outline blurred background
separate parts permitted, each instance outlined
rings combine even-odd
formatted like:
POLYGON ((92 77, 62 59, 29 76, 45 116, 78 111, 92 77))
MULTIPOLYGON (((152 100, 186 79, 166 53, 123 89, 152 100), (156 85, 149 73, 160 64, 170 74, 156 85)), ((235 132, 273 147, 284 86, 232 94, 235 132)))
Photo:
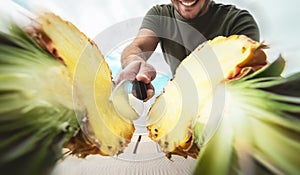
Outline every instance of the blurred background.
MULTIPOLYGON (((43 10, 51 11, 71 22, 90 38, 95 41, 107 60, 113 72, 113 78, 117 76, 120 70, 120 55, 122 50, 135 36, 142 18, 148 10, 154 5, 164 3, 170 3, 170 0, 132 0, 128 1, 120 0, 86 0, 82 1, 66 0, 51 0, 47 1, 35 0, 12 0, 21 6, 31 11, 36 12, 43 10)), ((142 138, 138 157, 129 153, 127 156, 110 158, 98 156, 90 156, 85 160, 70 157, 58 164, 52 175, 67 175, 88 174, 92 175, 103 174, 137 174, 142 171, 146 174, 190 174, 195 162, 193 159, 187 159, 175 157, 173 162, 166 159, 157 147, 151 140, 147 139, 144 124, 144 119, 135 122, 136 126, 141 126, 128 149, 134 149, 138 135, 145 136, 142 138), (132 171, 127 170, 130 167, 132 171)), ((245 1, 239 0, 217 0, 214 2, 233 4, 240 8, 248 10, 255 18, 259 26, 261 33, 261 40, 268 44, 271 48, 268 52, 271 58, 275 58, 280 52, 287 61, 287 65, 284 74, 287 75, 300 70, 300 48, 298 32, 300 29, 299 11, 300 1, 296 0, 283 1, 277 0, 249 0, 245 1)), ((171 74, 167 66, 163 61, 161 53, 158 49, 150 60, 156 67, 158 71, 158 78, 153 82, 158 94, 160 93, 167 80, 171 78, 171 74)), ((0 0, 1 2, 10 0, 0 0)))
MULTIPOLYGON (((81 31, 91 38, 95 38, 100 33, 120 22, 134 18, 142 18, 150 7, 156 4, 163 3, 170 3, 170 0, 144 0, 146 1, 136 0, 125 1, 121 0, 86 0, 82 1, 64 0, 65 1, 57 0, 46 1, 34 0, 12 0, 26 8, 35 11, 43 9, 47 9, 52 11, 75 24, 81 31)), ((288 61, 287 64, 286 74, 299 70, 300 56, 299 48, 300 48, 298 32, 300 29, 300 10, 299 12, 300 1, 294 0, 285 1, 275 0, 249 0, 245 1, 239 0, 215 0, 215 2, 227 3, 236 5, 237 7, 249 10, 255 18, 261 30, 261 41, 264 41, 272 47, 272 49, 283 54, 288 61)), ((99 43, 100 46, 106 43, 99 43)), ((128 30, 128 28, 124 28, 124 30, 128 30)))

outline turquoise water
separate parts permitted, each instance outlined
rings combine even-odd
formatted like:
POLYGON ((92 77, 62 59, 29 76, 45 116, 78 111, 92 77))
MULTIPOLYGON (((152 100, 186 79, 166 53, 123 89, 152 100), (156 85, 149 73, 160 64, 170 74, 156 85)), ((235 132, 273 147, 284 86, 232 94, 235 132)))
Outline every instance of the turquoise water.
POLYGON ((153 85, 155 89, 156 94, 160 94, 163 90, 163 89, 167 83, 172 77, 167 75, 159 74, 159 71, 156 77, 152 82, 153 85))

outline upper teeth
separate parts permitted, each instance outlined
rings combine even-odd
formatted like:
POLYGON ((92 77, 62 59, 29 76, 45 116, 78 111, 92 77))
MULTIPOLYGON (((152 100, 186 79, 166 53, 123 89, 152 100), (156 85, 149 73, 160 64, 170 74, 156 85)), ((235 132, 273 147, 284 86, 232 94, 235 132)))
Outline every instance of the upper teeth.
POLYGON ((180 1, 183 5, 187 6, 191 6, 194 5, 197 0, 195 0, 190 2, 180 1))

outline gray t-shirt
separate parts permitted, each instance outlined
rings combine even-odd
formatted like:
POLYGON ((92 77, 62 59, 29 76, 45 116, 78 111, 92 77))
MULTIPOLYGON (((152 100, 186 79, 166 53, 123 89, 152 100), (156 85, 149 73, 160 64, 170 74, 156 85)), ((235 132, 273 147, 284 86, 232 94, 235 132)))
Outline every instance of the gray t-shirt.
POLYGON ((245 35, 259 42, 259 29, 254 19, 248 11, 239 9, 232 5, 225 5, 216 3, 212 1, 208 6, 208 11, 203 15, 191 20, 187 20, 182 17, 174 7, 173 4, 156 5, 149 10, 143 20, 141 28, 149 29, 156 33, 160 40, 160 44, 165 57, 166 61, 170 66, 173 73, 174 73, 179 63, 188 55, 200 44, 207 40, 213 39, 218 36, 229 36, 234 34, 241 35, 245 35))

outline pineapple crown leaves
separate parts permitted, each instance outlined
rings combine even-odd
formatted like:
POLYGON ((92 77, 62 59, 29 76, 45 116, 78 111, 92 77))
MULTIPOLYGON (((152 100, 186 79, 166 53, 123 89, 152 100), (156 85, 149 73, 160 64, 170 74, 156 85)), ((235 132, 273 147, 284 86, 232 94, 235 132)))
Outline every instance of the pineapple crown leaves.
POLYGON ((200 152, 197 166, 195 167, 194 174, 242 174, 249 171, 253 174, 296 174, 299 172, 300 162, 295 154, 300 151, 300 130, 299 126, 300 122, 299 118, 300 114, 300 100, 299 96, 300 88, 300 75, 299 73, 286 77, 282 77, 281 74, 285 65, 285 61, 281 55, 275 61, 259 70, 240 79, 237 79, 226 82, 227 90, 232 99, 228 103, 227 108, 230 112, 227 117, 225 116, 217 132, 208 145, 202 148, 200 152))
POLYGON ((62 69, 61 62, 48 53, 30 36, 15 24, 12 24, 9 31, 0 33, 0 108, 0 152, 1 156, 0 161, 0 168, 2 173, 9 174, 46 174, 55 165, 56 161, 62 157, 62 147, 70 138, 78 132, 79 128, 74 110, 65 105, 52 96, 57 85, 45 82, 40 80, 49 80, 62 69), (46 70, 52 70, 53 75, 48 75, 46 70))

